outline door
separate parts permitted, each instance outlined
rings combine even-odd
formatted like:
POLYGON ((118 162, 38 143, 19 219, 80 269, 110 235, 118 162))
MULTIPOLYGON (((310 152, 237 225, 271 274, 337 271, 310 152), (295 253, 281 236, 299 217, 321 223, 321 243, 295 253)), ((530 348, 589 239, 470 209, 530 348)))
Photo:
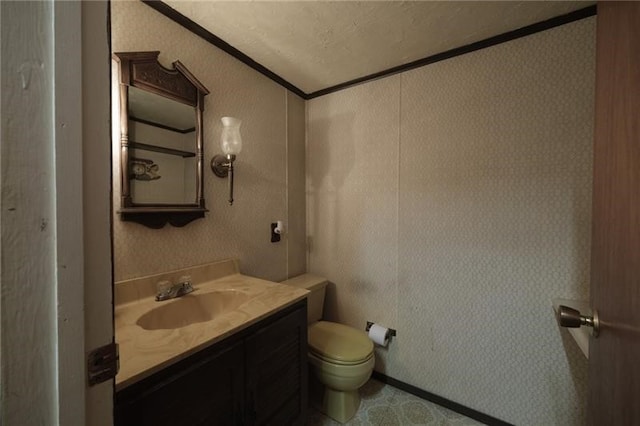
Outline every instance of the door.
POLYGON ((588 418, 591 425, 640 425, 640 101, 640 2, 599 2, 597 18, 597 53, 596 120, 594 149, 593 216, 591 277, 592 308, 598 312, 601 321, 600 336, 590 341, 588 418))
POLYGON ((227 425, 231 426, 244 424, 244 342, 235 340, 235 342, 222 341, 160 371, 146 379, 136 383, 118 392, 116 396, 115 419, 115 426, 164 426, 227 425))

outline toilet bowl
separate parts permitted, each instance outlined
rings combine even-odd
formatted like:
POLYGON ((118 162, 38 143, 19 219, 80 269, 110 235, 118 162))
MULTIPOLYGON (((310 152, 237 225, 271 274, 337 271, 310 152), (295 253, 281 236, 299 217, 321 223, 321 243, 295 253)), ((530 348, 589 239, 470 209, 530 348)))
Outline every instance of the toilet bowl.
POLYGON ((326 279, 309 274, 305 274, 283 282, 285 284, 304 288, 311 291, 308 296, 308 345, 309 349, 308 358, 312 373, 322 386, 322 394, 319 409, 328 416, 342 423, 346 422, 352 418, 358 410, 360 402, 359 388, 367 382, 371 375, 375 362, 372 342, 364 332, 348 326, 327 321, 321 321, 325 290, 327 283, 326 279))

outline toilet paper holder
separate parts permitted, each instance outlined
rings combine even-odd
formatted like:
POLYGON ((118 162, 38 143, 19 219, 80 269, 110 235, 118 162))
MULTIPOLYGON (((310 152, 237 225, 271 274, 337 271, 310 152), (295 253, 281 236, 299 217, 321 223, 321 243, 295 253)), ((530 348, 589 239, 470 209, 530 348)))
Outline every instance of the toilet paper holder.
MULTIPOLYGON (((396 330, 394 329, 388 328, 388 337, 395 336, 396 336, 396 330)), ((373 324, 375 323, 368 321, 366 323, 365 331, 368 332, 373 324)))

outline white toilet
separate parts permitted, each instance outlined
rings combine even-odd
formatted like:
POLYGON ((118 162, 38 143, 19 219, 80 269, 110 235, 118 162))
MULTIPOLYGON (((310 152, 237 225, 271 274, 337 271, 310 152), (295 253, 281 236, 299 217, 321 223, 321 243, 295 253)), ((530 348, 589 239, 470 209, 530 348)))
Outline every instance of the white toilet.
POLYGON ((360 403, 360 397, 358 389, 367 382, 371 375, 374 365, 374 359, 373 344, 365 332, 348 326, 326 321, 321 321, 327 280, 323 278, 309 274, 305 274, 282 282, 286 284, 306 289, 312 292, 307 296, 308 306, 308 334, 309 362, 316 377, 323 386, 322 411, 331 418, 343 423, 351 419, 357 411, 360 403))

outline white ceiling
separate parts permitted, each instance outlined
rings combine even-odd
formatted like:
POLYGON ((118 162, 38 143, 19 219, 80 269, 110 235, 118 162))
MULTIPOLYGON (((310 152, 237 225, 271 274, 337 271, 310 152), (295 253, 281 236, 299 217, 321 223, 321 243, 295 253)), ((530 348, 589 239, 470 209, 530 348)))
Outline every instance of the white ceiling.
POLYGON ((407 63, 589 6, 596 2, 568 1, 478 1, 472 2, 450 1, 203 1, 164 0, 165 3, 306 93, 310 93, 407 63))

